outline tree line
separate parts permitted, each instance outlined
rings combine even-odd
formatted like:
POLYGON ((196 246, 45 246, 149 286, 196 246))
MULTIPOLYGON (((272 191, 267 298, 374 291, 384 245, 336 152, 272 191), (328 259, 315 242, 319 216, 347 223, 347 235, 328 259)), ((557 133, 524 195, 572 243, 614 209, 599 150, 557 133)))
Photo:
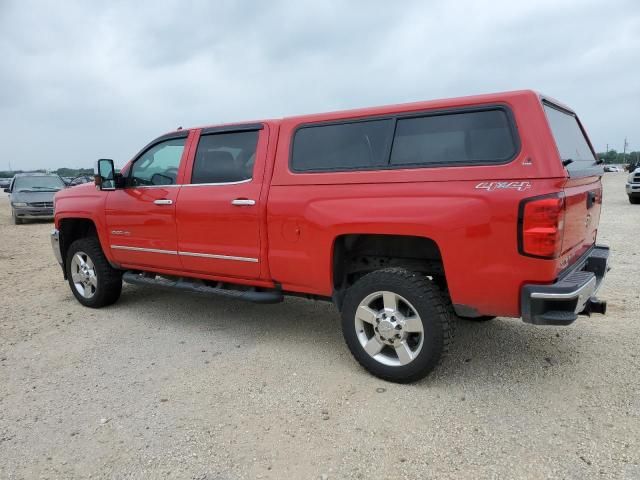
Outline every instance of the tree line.
POLYGON ((607 152, 603 152, 597 153, 597 157, 602 160, 606 164, 636 164, 640 163, 640 151, 635 151, 628 153, 621 153, 614 150, 610 150, 607 152))
POLYGON ((62 177, 69 177, 73 178, 84 175, 93 176, 94 172, 93 169, 82 168, 78 169, 68 168, 60 168, 56 170, 44 170, 44 169, 24 171, 25 170, 5 171, 0 171, 0 178, 9 178, 13 176, 18 173, 51 173, 56 174, 62 177))

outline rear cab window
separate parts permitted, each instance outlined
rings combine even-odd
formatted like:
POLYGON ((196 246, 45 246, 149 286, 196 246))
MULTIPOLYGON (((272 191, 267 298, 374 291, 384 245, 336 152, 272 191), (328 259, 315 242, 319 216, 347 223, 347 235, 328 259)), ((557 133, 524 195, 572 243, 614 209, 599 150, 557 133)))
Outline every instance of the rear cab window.
POLYGON ((389 118, 355 120, 339 123, 300 126, 294 136, 290 165, 292 172, 303 173, 383 169, 419 168, 447 166, 506 164, 513 159, 519 150, 519 143, 513 120, 509 110, 501 106, 479 108, 396 116, 389 118))
POLYGON ((599 168, 596 157, 591 148, 584 132, 574 113, 566 110, 549 102, 544 101, 543 105, 557 148, 561 161, 571 176, 579 176, 582 174, 588 174, 599 168))

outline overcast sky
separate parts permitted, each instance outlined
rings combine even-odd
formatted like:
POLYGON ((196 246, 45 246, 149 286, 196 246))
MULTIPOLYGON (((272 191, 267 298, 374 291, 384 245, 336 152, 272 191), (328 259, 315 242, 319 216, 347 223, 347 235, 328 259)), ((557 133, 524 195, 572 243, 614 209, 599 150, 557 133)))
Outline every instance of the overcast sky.
POLYGON ((542 91, 573 107, 580 115, 597 150, 604 150, 606 144, 621 151, 626 135, 632 149, 640 150, 640 0, 493 2, 418 1, 264 1, 244 2, 172 0, 109 2, 0 0, 0 169, 23 168, 91 167, 98 157, 114 158, 120 166, 153 137, 177 127, 256 119, 526 88, 542 91))

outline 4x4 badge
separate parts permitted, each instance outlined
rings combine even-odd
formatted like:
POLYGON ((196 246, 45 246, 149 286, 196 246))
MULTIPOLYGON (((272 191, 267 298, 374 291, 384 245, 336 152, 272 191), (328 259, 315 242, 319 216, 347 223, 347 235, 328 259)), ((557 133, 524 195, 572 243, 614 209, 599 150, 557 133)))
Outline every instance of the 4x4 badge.
POLYGON ((530 189, 532 186, 531 182, 527 181, 513 181, 509 182, 501 181, 493 181, 491 182, 482 182, 476 185, 475 189, 483 189, 489 191, 504 189, 514 189, 520 191, 524 191, 530 189))

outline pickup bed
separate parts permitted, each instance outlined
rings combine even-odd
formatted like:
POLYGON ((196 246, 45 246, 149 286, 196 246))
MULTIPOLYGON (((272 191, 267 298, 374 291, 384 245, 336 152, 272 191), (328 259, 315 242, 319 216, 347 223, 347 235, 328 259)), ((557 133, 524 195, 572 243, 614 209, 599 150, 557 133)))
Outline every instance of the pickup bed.
POLYGON ((522 318, 526 322, 544 325, 569 325, 582 313, 604 313, 606 304, 594 297, 608 269, 608 247, 595 245, 602 201, 601 168, 579 119, 570 108, 530 90, 180 130, 164 134, 147 145, 117 174, 111 160, 101 159, 96 163, 96 182, 59 192, 55 198, 54 251, 75 297, 87 307, 104 307, 120 297, 122 281, 265 303, 280 302, 286 294, 333 301, 342 314, 344 338, 355 358, 371 373, 391 381, 410 382, 427 375, 440 361, 452 340, 456 317, 486 321, 497 316, 522 318))

